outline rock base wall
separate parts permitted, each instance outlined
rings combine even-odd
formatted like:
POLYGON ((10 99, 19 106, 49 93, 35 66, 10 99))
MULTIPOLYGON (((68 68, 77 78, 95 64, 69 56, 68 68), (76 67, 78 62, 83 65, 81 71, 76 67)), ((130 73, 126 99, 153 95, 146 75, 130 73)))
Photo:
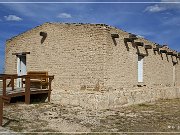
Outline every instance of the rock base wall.
POLYGON ((167 99, 180 98, 180 88, 172 87, 166 87, 164 88, 138 88, 130 90, 119 90, 99 92, 93 91, 75 91, 77 92, 71 91, 65 92, 53 90, 52 95, 51 102, 57 103, 61 104, 65 106, 67 105, 80 106, 87 109, 98 109, 96 110, 103 109, 111 109, 119 107, 142 103, 155 101, 159 99, 167 99))

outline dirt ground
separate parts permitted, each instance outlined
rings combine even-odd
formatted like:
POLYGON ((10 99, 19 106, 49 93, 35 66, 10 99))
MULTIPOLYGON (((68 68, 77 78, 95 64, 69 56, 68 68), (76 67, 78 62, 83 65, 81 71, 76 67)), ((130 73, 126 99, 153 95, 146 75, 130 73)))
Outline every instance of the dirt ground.
POLYGON ((17 132, 89 132, 125 132, 180 132, 180 99, 175 99, 171 100, 161 100, 151 103, 147 103, 109 110, 86 110, 80 107, 76 106, 63 106, 59 104, 47 103, 35 103, 28 105, 21 103, 15 103, 5 106, 4 109, 3 127, 9 130, 17 132))

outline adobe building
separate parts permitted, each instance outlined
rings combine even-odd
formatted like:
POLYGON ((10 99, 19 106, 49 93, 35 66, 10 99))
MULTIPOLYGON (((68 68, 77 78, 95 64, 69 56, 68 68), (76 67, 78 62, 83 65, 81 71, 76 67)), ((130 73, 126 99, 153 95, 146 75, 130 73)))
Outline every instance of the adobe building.
POLYGON ((180 54, 164 45, 162 46, 129 33, 118 29, 114 27, 103 24, 92 24, 46 23, 10 39, 6 41, 5 66, 5 73, 10 74, 18 73, 20 75, 25 74, 29 71, 47 71, 49 75, 55 75, 52 86, 52 98, 53 102, 57 102, 64 105, 68 105, 68 104, 85 107, 93 109, 103 109, 117 107, 161 99, 178 98, 180 97, 180 54))

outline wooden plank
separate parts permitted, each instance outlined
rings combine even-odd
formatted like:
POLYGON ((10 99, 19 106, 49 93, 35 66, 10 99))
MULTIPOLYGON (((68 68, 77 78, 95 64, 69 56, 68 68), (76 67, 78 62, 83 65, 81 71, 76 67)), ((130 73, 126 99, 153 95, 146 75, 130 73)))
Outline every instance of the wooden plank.
POLYGON ((153 48, 154 51, 159 51, 159 48, 153 48))
POLYGON ((173 52, 167 52, 167 55, 173 55, 173 52))
POLYGON ((13 93, 8 95, 8 97, 12 98, 13 97, 17 97, 26 95, 25 94, 25 92, 21 92, 17 93, 13 93))
POLYGON ((138 39, 136 35, 135 34, 131 34, 130 33, 129 38, 134 40, 138 39))
POLYGON ((27 72, 27 75, 30 76, 30 81, 32 86, 33 85, 38 86, 37 84, 39 83, 39 86, 40 88, 47 87, 48 83, 48 72, 44 71, 31 71, 27 72))
POLYGON ((152 45, 145 45, 145 49, 152 49, 152 45))
POLYGON ((160 53, 167 53, 167 50, 160 50, 160 53))
POLYGON ((0 126, 2 126, 3 116, 3 100, 1 95, 0 100, 0 126))
POLYGON ((142 42, 135 42, 135 45, 138 46, 144 46, 144 43, 142 42))
POLYGON ((25 102, 26 104, 30 104, 30 77, 27 76, 25 82, 25 102))
POLYGON ((3 102, 4 103, 10 103, 11 98, 7 96, 2 96, 3 102))
POLYGON ((48 93, 50 91, 48 90, 43 90, 39 91, 31 91, 32 96, 33 95, 38 94, 48 93))
MULTIPOLYGON (((3 75, 2 77, 4 84, 4 90, 0 92, 0 95, 5 95, 3 96, 7 95, 8 99, 12 98, 13 97, 21 96, 25 96, 25 103, 28 104, 30 103, 30 96, 31 94, 35 94, 48 93, 48 101, 50 101, 51 92, 52 90, 51 85, 52 81, 54 78, 54 76, 43 76, 42 78, 41 77, 42 76, 34 76, 36 77, 41 78, 41 79, 43 78, 47 78, 47 85, 48 87, 44 89, 35 88, 31 88, 30 83, 31 85, 31 77, 34 78, 34 77, 33 75, 33 77, 28 75, 19 76, 15 75, 17 76, 7 75, 3 75), (25 88, 14 88, 14 84, 13 83, 15 78, 25 78, 25 88), (6 80, 7 78, 11 79, 11 81, 12 89, 8 87, 7 89, 6 86, 6 80)), ((41 83, 43 83, 42 81, 41 83)))
POLYGON ((4 75, 3 80, 3 96, 6 96, 6 77, 4 75))
POLYGON ((3 108, 4 102, 9 103, 10 102, 10 98, 6 96, 0 96, 0 126, 2 126, 3 118, 3 108))
POLYGON ((11 80, 11 85, 13 91, 14 89, 14 77, 12 77, 11 80))
POLYGON ((12 55, 23 55, 30 54, 30 52, 21 52, 17 53, 12 53, 12 55))
POLYGON ((119 35, 117 34, 111 34, 111 37, 114 38, 119 38, 119 35))
POLYGON ((52 78, 49 78, 49 87, 48 98, 48 102, 50 102, 51 90, 51 86, 52 78))
POLYGON ((124 42, 133 42, 134 40, 130 38, 124 38, 124 42))

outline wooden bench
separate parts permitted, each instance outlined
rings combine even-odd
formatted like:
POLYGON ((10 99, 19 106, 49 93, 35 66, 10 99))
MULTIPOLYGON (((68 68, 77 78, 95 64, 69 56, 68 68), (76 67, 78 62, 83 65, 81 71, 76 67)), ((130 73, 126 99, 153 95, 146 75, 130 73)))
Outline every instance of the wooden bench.
POLYGON ((48 102, 50 102, 50 97, 52 89, 51 90, 51 85, 53 78, 54 80, 54 75, 46 75, 49 73, 42 71, 44 72, 31 72, 33 71, 27 73, 29 74, 27 75, 18 76, 17 74, 0 74, 0 80, 2 80, 3 86, 0 86, 3 88, 3 92, 1 96, 0 94, 0 126, 2 126, 3 116, 3 109, 4 103, 10 103, 12 97, 26 96, 25 97, 25 102, 26 104, 30 104, 30 100, 31 94, 38 94, 47 93, 48 95, 48 102), (14 80, 16 79, 21 79, 23 80, 25 84, 25 88, 22 88, 14 89, 14 80), (48 87, 45 89, 36 89, 32 88, 33 91, 31 91, 31 87, 30 86, 32 82, 37 82, 42 86, 48 87), (7 92, 7 87, 6 83, 9 78, 11 82, 10 84, 12 88, 12 90, 18 90, 18 91, 10 93, 11 92, 7 92))
MULTIPOLYGON (((31 71, 27 72, 27 75, 31 77, 29 78, 33 78, 31 79, 30 80, 31 87, 39 88, 43 89, 47 88, 48 84, 48 80, 47 75, 48 77, 48 72, 44 71, 31 71)), ((22 88, 24 83, 25 85, 25 80, 22 79, 22 88)))

